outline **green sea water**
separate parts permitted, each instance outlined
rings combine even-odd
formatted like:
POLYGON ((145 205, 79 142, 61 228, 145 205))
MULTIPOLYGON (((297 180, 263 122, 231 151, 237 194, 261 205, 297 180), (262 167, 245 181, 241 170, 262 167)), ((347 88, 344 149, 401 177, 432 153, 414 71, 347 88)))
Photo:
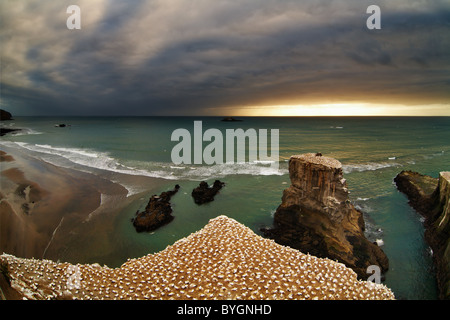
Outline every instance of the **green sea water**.
MULTIPOLYGON (((408 206, 406 197, 397 191, 392 179, 402 170, 411 170, 437 177, 440 171, 450 171, 450 117, 366 117, 242 118, 242 122, 223 122, 217 117, 130 117, 122 118, 110 117, 78 118, 18 117, 12 122, 6 122, 1 125, 24 130, 16 134, 2 137, 0 146, 19 149, 56 165, 95 172, 118 172, 128 175, 143 175, 166 179, 159 192, 171 189, 178 183, 182 188, 172 199, 174 221, 152 233, 136 233, 130 221, 137 210, 143 210, 152 192, 142 192, 142 186, 124 185, 135 198, 114 221, 114 252, 98 263, 118 267, 128 258, 138 257, 161 250, 179 239, 199 230, 212 218, 223 214, 235 219, 260 234, 259 228, 272 225, 273 214, 280 203, 283 190, 290 185, 287 167, 290 155, 316 151, 341 161, 350 192, 350 200, 364 213, 367 237, 372 240, 381 239, 384 243, 382 247, 389 259, 390 269, 387 273, 385 283, 399 299, 437 299, 437 290, 431 250, 424 240, 423 218, 408 206), (193 133, 193 125, 195 120, 202 121, 203 129, 216 128, 223 132, 227 129, 279 129, 279 162, 276 167, 266 163, 236 163, 229 165, 210 165, 174 164, 171 160, 171 150, 178 143, 170 140, 174 129, 183 128, 193 133), (210 204, 199 206, 194 203, 190 193, 203 179, 212 184, 216 178, 227 184, 210 204), (68 124, 65 128, 54 127, 60 123, 68 124)), ((85 247, 75 249, 83 252, 86 262, 95 254, 85 247)))

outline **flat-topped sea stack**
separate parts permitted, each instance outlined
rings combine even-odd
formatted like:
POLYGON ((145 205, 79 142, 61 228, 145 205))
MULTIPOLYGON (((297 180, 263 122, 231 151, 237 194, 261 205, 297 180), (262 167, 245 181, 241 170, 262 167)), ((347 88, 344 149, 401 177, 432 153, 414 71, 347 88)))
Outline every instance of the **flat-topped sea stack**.
POLYGON ((387 257, 379 247, 367 239, 364 234, 364 221, 362 213, 353 206, 349 199, 346 181, 343 177, 342 165, 338 160, 323 156, 319 153, 310 153, 301 155, 291 156, 289 164, 289 170, 291 186, 284 190, 281 203, 274 215, 274 228, 263 230, 265 235, 279 243, 316 256, 338 260, 354 270, 360 279, 366 279, 371 275, 367 273, 367 268, 372 265, 378 266, 381 272, 387 271, 389 265, 387 257))
POLYGON ((213 219, 202 229, 176 242, 159 253, 152 254, 136 259, 130 259, 119 268, 114 269, 96 264, 89 265, 62 263, 58 263, 48 260, 24 259, 4 254, 0 256, 0 285, 7 298, 46 299, 204 299, 250 299, 254 300, 271 299, 329 299, 333 300, 354 299, 395 299, 392 291, 383 285, 357 279, 356 273, 342 264, 329 259, 318 258, 278 244, 271 240, 259 236, 247 227, 224 215, 213 219))
POLYGON ((397 186, 398 190, 406 194, 412 207, 425 217, 425 238, 433 251, 433 259, 436 266, 437 279, 440 299, 450 299, 450 172, 440 172, 439 178, 434 178, 430 176, 411 171, 403 171, 396 176, 394 180, 397 186))

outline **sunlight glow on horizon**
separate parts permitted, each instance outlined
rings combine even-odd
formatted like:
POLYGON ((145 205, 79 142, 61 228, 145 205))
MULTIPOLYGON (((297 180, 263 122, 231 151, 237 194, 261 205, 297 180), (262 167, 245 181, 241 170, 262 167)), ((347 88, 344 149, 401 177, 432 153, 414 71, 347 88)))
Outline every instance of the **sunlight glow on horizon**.
POLYGON ((235 116, 268 116, 273 117, 278 116, 282 117, 289 116, 450 116, 450 104, 416 105, 406 105, 359 103, 330 103, 326 104, 296 105, 251 106, 238 108, 229 108, 230 112, 235 116))

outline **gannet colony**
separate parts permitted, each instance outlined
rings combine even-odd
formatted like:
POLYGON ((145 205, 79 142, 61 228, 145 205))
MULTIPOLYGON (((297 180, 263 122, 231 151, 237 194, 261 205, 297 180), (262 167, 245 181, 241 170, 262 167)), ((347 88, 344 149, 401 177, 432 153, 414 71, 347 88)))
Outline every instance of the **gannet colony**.
POLYGON ((0 263, 7 268, 7 273, 11 286, 23 295, 24 299, 203 299, 211 300, 216 299, 319 299, 394 299, 394 293, 382 284, 358 280, 355 272, 341 263, 325 258, 318 258, 291 248, 280 245, 271 240, 258 236, 250 229, 234 220, 223 215, 211 220, 203 229, 180 240, 160 252, 135 259, 130 259, 117 269, 95 264, 81 264, 57 263, 49 260, 27 259, 18 258, 7 254, 0 255, 0 263))

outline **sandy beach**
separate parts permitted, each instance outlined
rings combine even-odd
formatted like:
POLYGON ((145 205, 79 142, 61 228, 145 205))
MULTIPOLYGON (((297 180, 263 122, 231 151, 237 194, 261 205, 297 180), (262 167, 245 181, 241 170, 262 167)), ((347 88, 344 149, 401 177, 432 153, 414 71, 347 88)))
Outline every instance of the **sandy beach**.
POLYGON ((95 174, 59 167, 41 160, 36 157, 14 149, 4 148, 0 153, 1 174, 0 209, 0 251, 20 257, 80 263, 93 259, 92 252, 96 252, 97 256, 107 256, 115 250, 113 227, 115 219, 125 207, 146 193, 164 185, 165 180, 139 176, 132 177, 119 174, 104 173, 95 174), (140 191, 130 195, 129 191, 119 181, 140 191))

